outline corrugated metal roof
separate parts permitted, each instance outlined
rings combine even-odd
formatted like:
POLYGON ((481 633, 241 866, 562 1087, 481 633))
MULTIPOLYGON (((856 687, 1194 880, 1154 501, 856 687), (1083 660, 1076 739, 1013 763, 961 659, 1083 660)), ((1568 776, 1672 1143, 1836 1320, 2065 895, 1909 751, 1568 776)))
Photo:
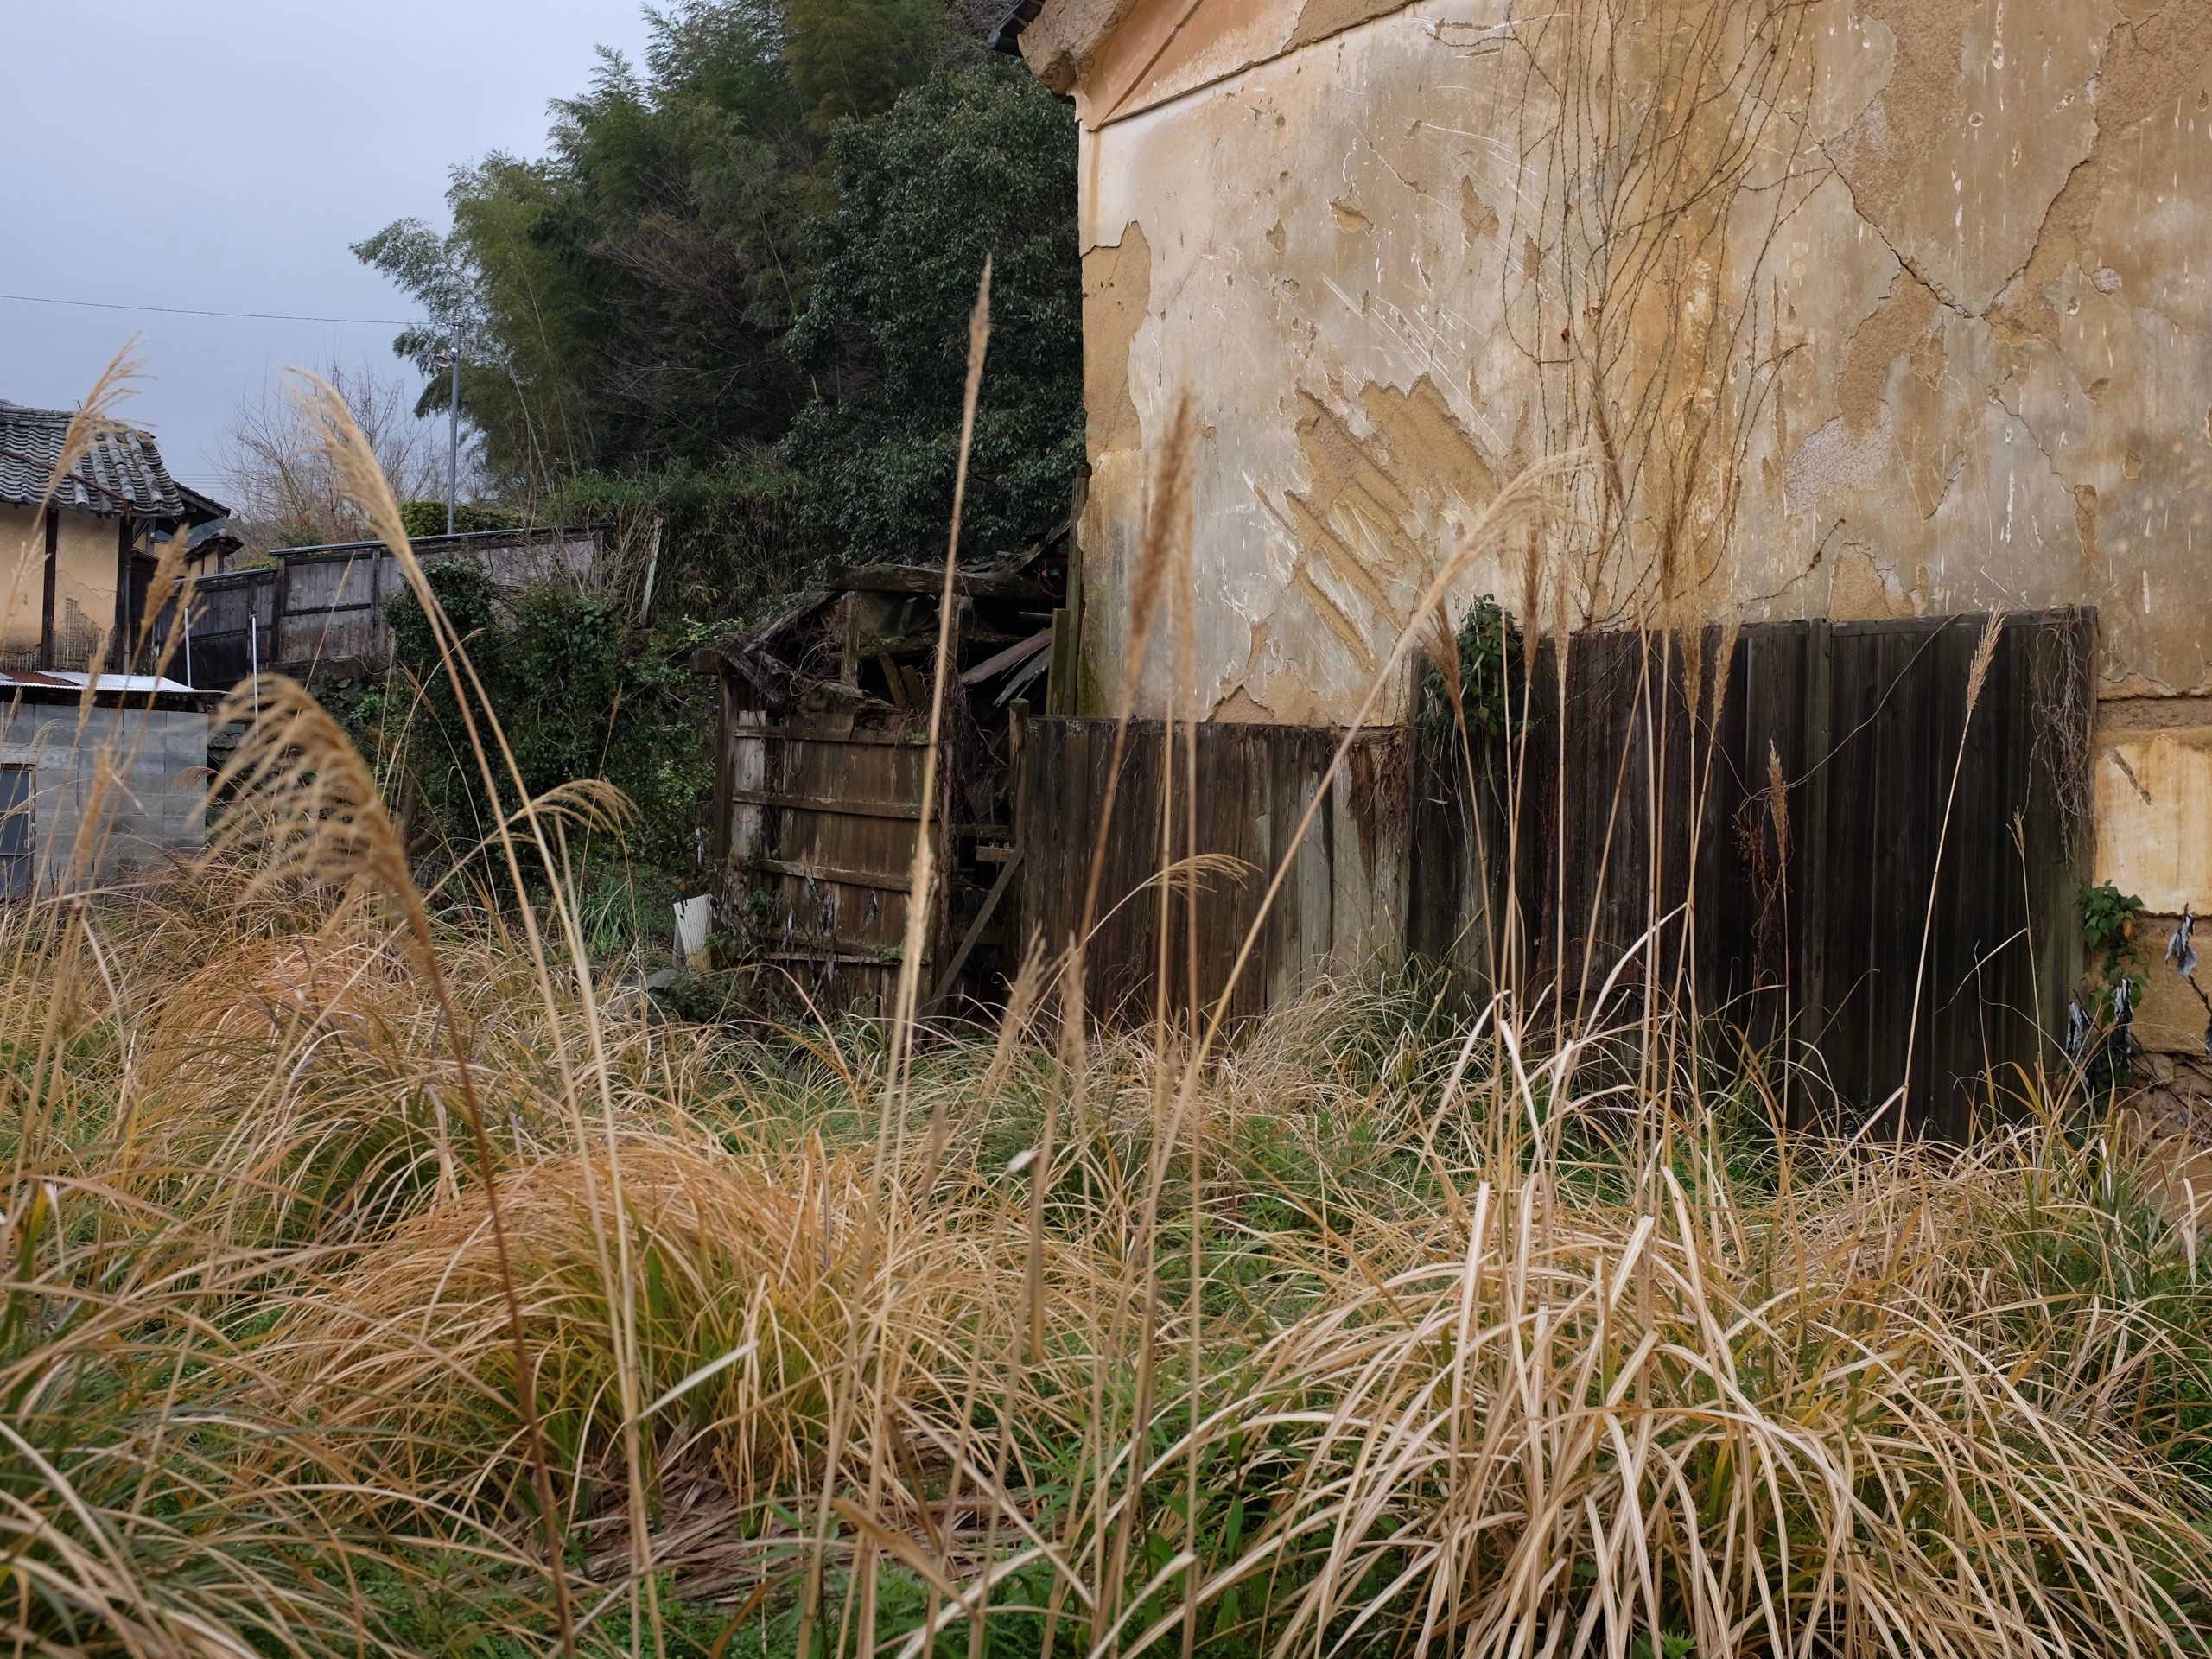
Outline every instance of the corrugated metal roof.
MULTIPOLYGON (((86 453, 55 488, 54 499, 64 508, 112 516, 127 512, 149 517, 184 518, 188 509, 180 488, 167 471, 151 435, 136 429, 118 428, 94 436, 86 453)), ((0 399, 0 501, 34 506, 44 499, 50 478, 60 458, 72 412, 29 408, 0 399)))
POLYGON ((195 688, 164 676, 142 674, 90 673, 81 671, 6 671, 7 677, 28 683, 56 683, 81 691, 89 683, 97 692, 146 693, 192 693, 195 688))
MULTIPOLYGON (((0 702, 12 694, 65 694, 72 699, 81 698, 88 689, 95 699, 131 696, 195 697, 212 701, 215 694, 203 691, 166 676, 15 668, 0 670, 0 702)), ((47 696, 43 700, 58 700, 58 696, 47 696)))

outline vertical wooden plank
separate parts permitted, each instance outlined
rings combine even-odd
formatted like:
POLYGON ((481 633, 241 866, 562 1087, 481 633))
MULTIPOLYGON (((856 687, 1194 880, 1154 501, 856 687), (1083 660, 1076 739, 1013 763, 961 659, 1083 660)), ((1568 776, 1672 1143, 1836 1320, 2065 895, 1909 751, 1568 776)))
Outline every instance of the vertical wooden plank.
POLYGON ((1160 979, 1168 896, 1164 885, 1153 880, 1163 867, 1162 833, 1166 823, 1168 799, 1165 766, 1164 721, 1146 721, 1141 731, 1134 729, 1126 758, 1132 810, 1123 820, 1125 833, 1117 838, 1125 851, 1120 890, 1130 899, 1123 911, 1125 950, 1132 967, 1131 979, 1140 1000, 1132 1013, 1148 1020, 1165 987, 1160 979))
POLYGON ((2056 1038, 2063 1030, 2063 997, 2048 1001, 2038 973, 2050 950, 2037 900, 2036 877, 2048 827, 2056 827, 2046 812, 2059 806, 2056 783, 2038 763, 2044 715, 2038 698, 2048 647, 2056 642, 2038 618, 2023 617, 2009 620, 1998 661, 2005 721, 1993 760, 1999 779, 1991 808, 1997 820, 1990 832, 1996 854, 1991 884, 2001 899, 1993 898, 2007 944, 2002 958, 1987 976, 1992 1054, 2031 1067, 2063 1052, 2056 1038))
MULTIPOLYGON (((1227 754, 1228 728, 1208 725, 1198 728, 1198 797, 1201 810, 1199 850, 1215 851, 1249 861, 1249 827, 1243 805, 1245 782, 1227 754)), ((1238 925, 1243 894, 1265 875, 1254 871, 1240 880, 1221 874, 1201 877, 1198 916, 1198 967, 1194 1006, 1202 1015, 1209 1014, 1218 998, 1241 932, 1238 925)))
POLYGON ((1971 854, 1978 845, 1986 853, 1987 799, 1966 793, 1979 739, 1988 731, 1994 709, 1986 687, 1970 711, 1967 695, 1973 662, 1986 631, 1984 620, 1967 616, 1945 625, 1923 665, 1932 681, 1929 699, 1934 709, 1923 748, 1927 800, 1928 886, 1919 896, 1919 924, 1908 942, 1926 958, 1918 994, 1925 1064, 1916 1055, 1912 1084, 1914 1126, 1923 1134, 1955 1139, 1965 1122, 1961 1083, 1979 1071, 1980 1026, 1974 964, 1981 943, 1975 908, 1989 889, 1989 859, 1971 854))
POLYGON ((1781 864, 1765 791, 1768 748, 1802 729, 1804 713, 1798 677, 1802 665, 1802 624, 1748 628, 1738 638, 1721 690, 1720 715, 1709 730, 1710 761, 1702 776, 1698 827, 1702 843, 1698 893, 1700 1006, 1737 1021, 1763 1040, 1774 1034, 1764 1020, 1767 988, 1775 982, 1774 939, 1787 920, 1786 867, 1781 864))
MULTIPOLYGON (((1224 736, 1221 762, 1238 780, 1243 830, 1250 869, 1249 880, 1239 888, 1234 903, 1225 906, 1224 918, 1229 924, 1223 974, 1261 913, 1260 907, 1265 889, 1273 876, 1276 854, 1276 829, 1270 813, 1270 781, 1263 768, 1253 763, 1246 731, 1240 727, 1224 736)), ((1248 1017, 1262 1005, 1262 989, 1271 940, 1264 926, 1254 944, 1254 954, 1230 1001, 1230 1012, 1237 1018, 1248 1017)))
POLYGON ((1252 965, 1252 982, 1238 998, 1240 1016, 1255 1016, 1282 995, 1284 965, 1299 946, 1299 918, 1297 915, 1297 804, 1274 762, 1275 755, 1268 748, 1252 746, 1243 762, 1261 782, 1261 813, 1268 828, 1265 867, 1269 876, 1284 860, 1289 859, 1281 891, 1265 918, 1260 941, 1261 953, 1252 965))
POLYGON ((1038 725, 1036 747, 1042 763, 1049 743, 1049 765, 1039 764, 1040 789, 1031 820, 1040 827, 1048 814, 1054 823, 1051 832, 1052 891, 1039 912, 1048 919, 1043 939, 1049 957, 1058 958, 1070 948, 1072 939, 1074 908, 1081 902, 1073 860, 1079 825, 1090 822, 1088 781, 1073 762, 1075 735, 1066 722, 1055 716, 1038 725))
MULTIPOLYGON (((1665 674, 1665 635, 1640 632, 1620 635, 1608 685, 1605 719, 1589 731, 1596 746, 1586 832, 1592 846, 1592 906, 1599 919, 1592 948, 1580 951, 1574 968, 1576 1000, 1586 1007, 1611 966, 1634 945, 1649 921, 1649 885, 1662 873, 1656 856, 1661 836, 1654 804, 1661 764, 1665 674)), ((1634 981, 1648 977, 1649 955, 1639 961, 1634 981)))
POLYGON ((58 537, 60 510, 57 503, 49 501, 45 511, 41 639, 36 663, 41 669, 51 669, 57 666, 54 656, 58 563, 58 537))
MULTIPOLYGON (((1917 759, 1927 745, 1931 709, 1925 702, 1926 682, 1914 671, 1923 640, 1891 626, 1874 631, 1878 701, 1873 720, 1873 848, 1877 869, 1868 937, 1869 1011, 1866 1032, 1869 1104, 1878 1104, 1904 1082, 1914 1007, 1910 980, 1918 942, 1917 912, 1926 889, 1919 862, 1926 808, 1919 786, 1917 759)), ((1894 1109, 1883 1128, 1884 1138, 1891 1138, 1905 1122, 1894 1109)))
POLYGON ((1285 969, 1300 946, 1300 931, 1297 909, 1300 843, 1296 832, 1300 800, 1276 763, 1276 755, 1270 749, 1254 745, 1243 762, 1262 782, 1261 803, 1262 816, 1268 827, 1266 868, 1270 877, 1278 865, 1285 866, 1283 886, 1275 902, 1266 916, 1250 985, 1243 988, 1239 1010, 1242 1017, 1256 1017, 1286 994, 1285 969))
MULTIPOLYGON (((1809 1058, 1827 1020, 1827 966, 1832 887, 1830 793, 1834 774, 1834 746, 1838 734, 1831 624, 1817 618, 1806 625, 1803 677, 1806 716, 1802 762, 1791 795, 1793 844, 1798 879, 1787 956, 1793 1062, 1809 1058)), ((1792 1121, 1802 1128, 1821 1104, 1802 1069, 1792 1065, 1791 1108, 1792 1121)))
MULTIPOLYGON (((1059 952, 1078 946, 1084 913, 1084 887, 1090 875, 1090 842, 1104 804, 1099 797, 1099 778, 1090 760, 1090 726, 1085 721, 1065 721, 1057 723, 1063 741, 1058 766, 1064 787, 1071 787, 1084 804, 1082 820, 1067 826, 1062 840, 1062 859, 1066 874, 1066 893, 1059 917, 1059 938, 1048 941, 1048 948, 1059 952)), ((1083 984, 1084 1007, 1090 1007, 1090 986, 1083 984)), ((1083 964, 1089 979, 1089 964, 1083 964)))
POLYGON ((2097 692, 2096 664, 2098 620, 2095 610, 2084 607, 2066 614, 2052 643, 2053 673, 2071 680, 2071 687, 2053 687, 2053 721, 2061 728, 2046 750, 2051 768, 2036 798, 2044 801, 2052 823, 2050 857, 2044 898, 2044 937, 2054 945, 2042 956, 2056 971, 2042 1007, 2050 1031, 2061 1031, 2066 993, 2085 970, 2085 945, 2076 918, 2076 897, 2090 874, 2091 825, 2087 771, 2097 692), (2074 791, 2079 811, 2069 813, 2062 803, 2074 791), (2069 763, 2075 771, 2062 776, 2069 763))
MULTIPOLYGON (((2069 810, 2083 806, 2090 721, 2094 717, 2096 614, 2089 609, 2046 613, 2034 630, 2023 629, 2030 660, 2018 696, 2024 728, 2014 745, 2023 796, 2022 826, 2027 849, 2027 900, 2039 981, 2029 994, 2044 1033, 2063 1032, 2066 1001, 2085 969, 2085 951, 2076 910, 2077 895, 2088 881, 2090 835, 2086 811, 2069 810)), ((2045 1049, 2045 1059, 2056 1063, 2056 1049, 2045 1049)))
POLYGON ((1812 1030, 1810 1050, 1825 1060, 1836 1103, 1847 1113, 1865 1109, 1871 1081, 1862 1026, 1868 1001, 1866 979, 1874 875, 1872 815, 1873 739, 1870 725, 1878 693, 1872 634, 1832 627, 1828 643, 1833 688, 1832 742, 1827 775, 1825 913, 1821 918, 1826 986, 1819 1024, 1812 1030))
POLYGON ((731 892, 727 881, 733 849, 733 803, 730 797, 734 779, 736 709, 730 675, 726 668, 717 668, 715 675, 718 719, 709 831, 711 865, 725 931, 730 924, 729 906, 738 895, 731 892))
POLYGON ((1967 626, 1940 622, 1885 629, 1885 650, 1894 689, 1885 707, 1879 726, 1883 750, 1884 850, 1890 861, 1877 942, 1886 1018, 1878 1018, 1874 1034, 1883 1057, 1875 1080, 1878 1096, 1904 1086, 1897 1126, 1908 1135, 1924 1135, 1929 1128, 1937 993, 1929 969, 1933 946, 1928 930, 1930 904, 1940 899, 1936 854, 1951 765, 1959 742, 1966 662, 1975 643, 1967 626))
POLYGON ((1745 741, 1741 752, 1738 810, 1759 829, 1774 861, 1768 889, 1742 894, 1742 912, 1751 935, 1746 982, 1757 1001, 1758 1032, 1761 1041, 1786 1043, 1792 1033, 1792 943, 1803 902, 1804 873, 1802 847, 1808 735, 1814 723, 1809 670, 1811 627, 1796 621, 1763 632, 1767 660, 1758 737, 1751 739, 1749 697, 1745 696, 1745 741), (1781 790, 1778 807, 1770 784, 1770 759, 1780 774, 1781 790))
POLYGON ((1293 998, 1317 983, 1333 939, 1332 902, 1335 849, 1331 802, 1341 780, 1331 778, 1327 760, 1335 745, 1331 733, 1305 734, 1300 742, 1284 746, 1280 760, 1299 818, 1310 817, 1300 848, 1297 889, 1300 940, 1298 949, 1286 969, 1293 998), (1325 747, 1312 741, 1317 735, 1325 740, 1325 747))
POLYGON ((1572 673, 1579 665, 1573 639, 1541 641, 1523 690, 1528 709, 1528 728, 1516 738, 1519 773, 1509 808, 1512 837, 1512 868, 1508 874, 1516 893, 1510 925, 1513 959, 1510 988, 1522 1011, 1532 1010, 1542 997, 1551 973, 1563 901, 1560 889, 1558 848, 1565 835, 1562 787, 1564 705, 1558 664, 1563 655, 1572 673))
POLYGON ((1677 631, 1672 639, 1669 703, 1671 751, 1668 835, 1669 907, 1667 995, 1680 997, 1686 1014, 1696 1009, 1699 963, 1694 910, 1696 866, 1705 842, 1697 810, 1709 792, 1713 766, 1711 719, 1717 642, 1700 627, 1677 631))
MULTIPOLYGON (((1928 643, 1893 626, 1875 628, 1877 703, 1872 726, 1874 815, 1872 834, 1876 871, 1867 945, 1869 1004, 1866 1029, 1869 1104, 1878 1104, 1899 1087, 1908 1059, 1909 1023, 1914 1014, 1910 982, 1918 938, 1917 914, 1926 890, 1916 864, 1924 804, 1919 795, 1917 757, 1928 743, 1930 711, 1923 703, 1925 687, 1914 673, 1917 653, 1928 643), (1904 942, 1910 930, 1911 949, 1904 942)), ((1894 1139, 1907 1121, 1903 1111, 1893 1106, 1881 1130, 1882 1139, 1894 1139)))

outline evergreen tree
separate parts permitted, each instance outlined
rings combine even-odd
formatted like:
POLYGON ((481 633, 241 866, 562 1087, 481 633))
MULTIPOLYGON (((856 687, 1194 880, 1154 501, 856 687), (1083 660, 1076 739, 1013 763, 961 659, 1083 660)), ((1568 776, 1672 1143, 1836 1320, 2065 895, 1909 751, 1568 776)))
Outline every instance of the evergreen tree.
POLYGON ((927 558, 942 544, 950 507, 971 310, 986 256, 994 263, 992 330, 972 452, 963 544, 979 551, 1015 547, 1048 530, 1065 512, 1082 450, 1080 272, 1074 218, 1076 139, 1066 110, 1018 65, 998 60, 938 73, 875 121, 845 123, 831 139, 837 207, 815 223, 809 250, 817 260, 810 303, 790 337, 793 352, 828 394, 804 409, 783 448, 807 484, 801 518, 817 541, 857 555, 927 558))

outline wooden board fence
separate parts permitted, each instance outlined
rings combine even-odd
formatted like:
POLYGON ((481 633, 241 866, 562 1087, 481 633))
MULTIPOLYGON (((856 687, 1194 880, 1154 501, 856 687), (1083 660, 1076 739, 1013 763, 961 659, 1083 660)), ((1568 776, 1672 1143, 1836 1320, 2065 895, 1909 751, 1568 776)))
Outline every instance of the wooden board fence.
MULTIPOLYGON (((1738 1030, 1802 1069, 1789 1092, 1801 1110, 1865 1111, 1905 1086, 1904 1119, 1912 1130, 1958 1136, 1994 1103, 1978 1090, 1993 1068, 2046 1061, 2081 960, 2075 900, 2087 874, 2086 753, 2093 694, 2094 613, 2066 610, 2005 617, 1974 687, 1984 618, 1766 624, 1690 636, 1691 671, 1680 635, 1592 634, 1540 648, 1531 675, 1515 675, 1516 737, 1477 760, 1471 785, 1458 743, 1402 729, 1363 734, 1298 855, 1231 1004, 1243 1017, 1387 950, 1447 963, 1471 993, 1506 988, 1529 1017, 1566 1020, 1589 1010, 1609 971, 1627 957, 1607 1018, 1639 1017, 1646 1003, 1683 1010, 1700 1033, 1738 1030)), ((1109 830, 1102 839, 1113 721, 1033 720, 1026 741, 1024 928, 1060 948, 1077 930, 1094 849, 1103 849, 1096 925, 1086 950, 1092 1007, 1148 1012, 1167 925, 1171 1001, 1187 999, 1187 929, 1144 885, 1171 850, 1230 855, 1253 872, 1241 887, 1212 875, 1198 901, 1197 988, 1208 1003, 1217 993, 1290 831, 1321 781, 1338 733, 1294 727, 1218 724, 1198 728, 1195 791, 1176 778, 1173 836, 1163 842, 1160 726, 1132 721, 1109 830)))
MULTIPOLYGON (((273 563, 201 576, 192 586, 188 637, 193 683, 202 690, 227 690, 257 670, 278 670, 302 678, 379 674, 390 660, 391 638, 385 607, 405 585, 397 561, 380 543, 282 551, 273 563)), ((478 563, 501 592, 515 593, 542 582, 590 581, 600 556, 597 535, 589 529, 483 532, 419 538, 414 550, 426 564, 459 556, 478 563)))
POLYGON ((1317 728, 1214 723, 1196 727, 1195 768, 1187 764, 1180 732, 1170 775, 1160 721, 1132 721, 1115 779, 1115 721, 1050 717, 1032 721, 1025 741, 1023 931, 1059 952, 1081 932, 1094 850, 1102 873, 1086 951, 1086 995, 1091 1007, 1124 1019, 1149 1014, 1164 959, 1173 1005, 1188 1007, 1192 956, 1188 882, 1155 879, 1190 849, 1235 861, 1235 869, 1211 869, 1197 878, 1195 952, 1199 1001, 1207 1008, 1218 998, 1277 864, 1295 846, 1285 885, 1266 918, 1229 1005, 1235 1017, 1247 1019, 1330 973, 1350 972, 1399 950, 1402 936, 1406 739, 1402 731, 1378 730, 1357 737, 1333 790, 1302 836, 1298 824, 1327 772, 1340 733, 1317 728))

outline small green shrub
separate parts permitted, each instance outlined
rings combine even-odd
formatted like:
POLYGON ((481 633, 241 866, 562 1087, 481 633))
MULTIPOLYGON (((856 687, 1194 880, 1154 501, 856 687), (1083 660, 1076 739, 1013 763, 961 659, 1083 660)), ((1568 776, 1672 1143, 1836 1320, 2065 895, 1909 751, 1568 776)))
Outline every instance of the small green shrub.
POLYGON ((1509 673, 1521 650, 1521 633, 1512 617, 1490 595, 1483 595, 1468 607, 1455 637, 1459 684, 1456 713, 1452 690, 1439 665, 1432 661, 1422 672, 1419 718, 1425 729, 1436 735, 1449 734, 1464 717, 1470 741, 1478 744, 1507 734, 1509 728, 1509 673))
POLYGON ((2092 956, 2088 981, 2077 995, 2070 1012, 2068 1046, 2092 1090, 2105 1096, 2131 1081, 2138 1046, 2132 1029, 2134 1006, 2144 985, 2141 948, 2137 940, 2137 923, 2145 902, 2107 881, 2084 890, 2078 901, 2084 938, 2092 956))
MULTIPOLYGON (((492 503, 469 501, 456 504, 453 521, 453 532, 459 534, 524 528, 529 522, 528 515, 518 510, 492 503)), ((402 526, 412 540, 447 534, 447 505, 443 499, 414 499, 400 504, 402 526)))
MULTIPOLYGON (((603 778, 625 792, 640 816, 627 848, 588 844, 571 850, 588 861, 640 860, 642 873, 614 861, 599 874, 579 873, 585 889, 605 893, 595 910, 609 953, 638 938, 664 936, 664 906, 676 889, 696 887, 700 810, 712 783, 707 693, 689 666, 706 628, 679 623, 640 631, 603 599, 550 584, 506 599, 472 560, 434 563, 426 572, 431 589, 466 649, 512 752, 522 788, 533 797, 574 779, 603 778)), ((410 593, 387 607, 394 638, 393 672, 386 683, 331 695, 327 700, 404 808, 413 855, 432 869, 452 868, 519 805, 510 779, 493 799, 480 776, 427 614, 410 593)))

